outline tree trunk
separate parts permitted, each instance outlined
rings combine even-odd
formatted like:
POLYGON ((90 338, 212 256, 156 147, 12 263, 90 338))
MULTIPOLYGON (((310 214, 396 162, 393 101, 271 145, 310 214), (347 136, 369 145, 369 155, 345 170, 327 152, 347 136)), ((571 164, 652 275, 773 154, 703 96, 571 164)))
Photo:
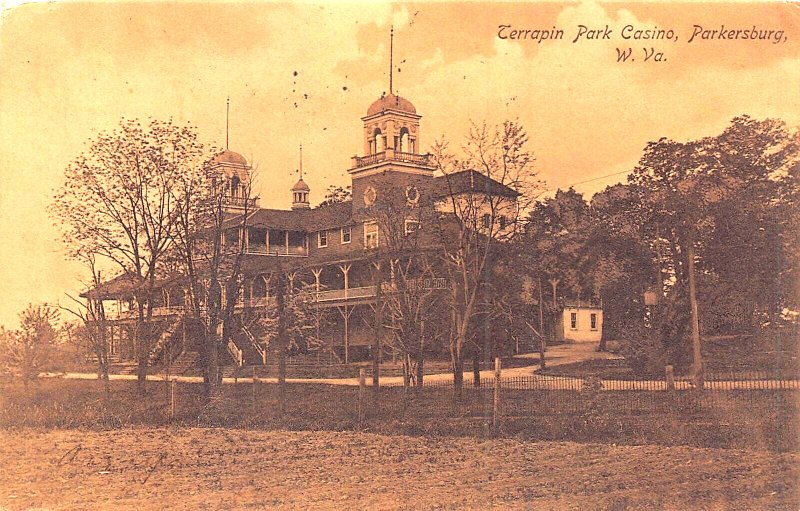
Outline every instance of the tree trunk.
POLYGON ((480 376, 480 352, 476 349, 473 354, 472 362, 473 382, 473 386, 478 389, 481 385, 480 376))
POLYGON ((279 407, 279 413, 283 415, 285 408, 286 386, 286 353, 287 349, 286 334, 286 325, 285 300, 286 286, 285 277, 279 269, 276 290, 276 311, 277 317, 276 336, 278 356, 278 385, 279 407))
POLYGON ((402 357, 403 379, 404 393, 407 393, 409 389, 411 381, 412 363, 410 354, 404 353, 402 357))
POLYGON ((418 355, 416 367, 416 381, 417 389, 421 390, 423 386, 424 370, 424 354, 421 350, 418 355))
POLYGON ((454 400, 458 401, 461 399, 463 386, 463 360, 458 353, 454 352, 451 354, 453 370, 454 392, 454 400))
POLYGON ((691 323, 693 355, 692 379, 697 389, 703 388, 703 366, 701 348, 701 343, 699 325, 699 315, 698 304, 696 294, 695 269, 694 259, 695 255, 694 250, 694 237, 693 232, 690 232, 687 247, 688 268, 689 294, 691 313, 691 323))
POLYGON ((373 397, 377 403, 380 391, 379 381, 380 377, 380 362, 381 340, 383 325, 382 296, 382 284, 380 264, 379 262, 375 270, 375 275, 374 279, 376 302, 373 346, 372 361, 372 385, 373 397))
POLYGON ((541 274, 537 275, 538 280, 538 284, 537 284, 539 296, 538 303, 539 325, 539 342, 540 364, 540 368, 546 368, 546 363, 545 356, 546 344, 544 326, 544 306, 542 285, 541 278, 541 274))
POLYGON ((206 393, 209 400, 217 393, 219 382, 219 354, 218 347, 219 343, 218 339, 222 337, 222 330, 223 328, 221 324, 215 324, 209 330, 206 335, 206 360, 207 370, 206 393))
POLYGON ((146 394, 146 383, 148 359, 149 354, 147 338, 149 338, 144 317, 144 306, 137 297, 138 318, 136 328, 136 337, 137 369, 137 389, 140 394, 146 394))

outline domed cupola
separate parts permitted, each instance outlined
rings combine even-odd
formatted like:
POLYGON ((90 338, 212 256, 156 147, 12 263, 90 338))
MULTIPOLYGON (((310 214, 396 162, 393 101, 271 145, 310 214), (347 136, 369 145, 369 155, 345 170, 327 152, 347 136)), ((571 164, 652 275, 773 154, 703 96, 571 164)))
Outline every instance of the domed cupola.
POLYGON ((413 104, 408 100, 399 96, 389 93, 391 94, 380 96, 382 97, 372 103, 368 109, 366 117, 368 117, 388 111, 393 111, 412 114, 416 114, 416 110, 413 104))
POLYGON ((248 208, 254 208, 258 206, 258 198, 250 196, 250 167, 246 159, 240 154, 228 149, 229 118, 230 100, 226 102, 227 109, 226 114, 226 141, 225 150, 218 153, 210 160, 210 165, 223 180, 224 188, 226 192, 224 198, 226 208, 232 211, 236 211, 248 208))
POLYGON ((302 144, 300 150, 299 181, 291 188, 293 201, 292 202, 292 210, 310 209, 310 204, 309 200, 310 188, 303 179, 302 154, 302 144))

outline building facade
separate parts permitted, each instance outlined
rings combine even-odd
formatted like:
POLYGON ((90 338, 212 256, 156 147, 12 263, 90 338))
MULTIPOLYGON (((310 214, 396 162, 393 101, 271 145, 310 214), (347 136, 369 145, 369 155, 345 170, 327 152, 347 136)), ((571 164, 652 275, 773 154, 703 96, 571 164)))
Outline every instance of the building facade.
MULTIPOLYGON (((251 168, 243 156, 227 149, 211 160, 215 169, 224 179, 231 228, 225 231, 226 242, 243 248, 244 258, 241 290, 235 301, 242 318, 250 311, 276 306, 271 276, 278 270, 288 273, 293 287, 311 288, 315 309, 327 311, 324 329, 316 334, 324 346, 327 360, 345 363, 369 357, 374 332, 371 326, 377 289, 376 272, 380 275, 381 291, 392 292, 394 258, 440 247, 441 242, 425 224, 436 214, 446 213, 461 204, 486 194, 502 198, 500 212, 481 214, 478 229, 507 229, 518 193, 472 169, 447 175, 437 174, 431 155, 421 152, 420 116, 411 101, 391 93, 374 100, 362 118, 363 156, 353 156, 350 169, 352 200, 311 208, 311 190, 301 176, 286 196, 290 209, 260 208, 257 199, 247 196, 251 168), (380 268, 376 254, 391 253, 380 268), (395 228, 387 228, 387 216, 395 228)), ((192 342, 192 327, 185 318, 186 302, 179 278, 171 282, 165 279, 152 315, 162 323, 160 337, 150 354, 152 364, 202 349, 192 342)), ((133 358, 134 350, 131 326, 136 310, 130 284, 124 276, 107 283, 95 295, 113 303, 108 307, 112 338, 111 352, 122 358, 133 358)), ((227 349, 233 365, 267 364, 267 342, 259 332, 248 330, 242 322, 240 334, 232 336, 227 349)), ((418 285, 441 289, 448 288, 444 278, 430 276, 418 285)))

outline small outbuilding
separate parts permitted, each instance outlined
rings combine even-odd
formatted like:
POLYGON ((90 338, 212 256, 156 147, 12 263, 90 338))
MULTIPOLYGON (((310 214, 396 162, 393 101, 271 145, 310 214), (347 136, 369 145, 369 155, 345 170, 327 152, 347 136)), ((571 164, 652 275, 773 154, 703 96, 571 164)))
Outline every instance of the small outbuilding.
POLYGON ((593 306, 579 305, 565 305, 557 320, 556 335, 558 340, 564 342, 599 343, 602 338, 603 314, 602 308, 593 306))

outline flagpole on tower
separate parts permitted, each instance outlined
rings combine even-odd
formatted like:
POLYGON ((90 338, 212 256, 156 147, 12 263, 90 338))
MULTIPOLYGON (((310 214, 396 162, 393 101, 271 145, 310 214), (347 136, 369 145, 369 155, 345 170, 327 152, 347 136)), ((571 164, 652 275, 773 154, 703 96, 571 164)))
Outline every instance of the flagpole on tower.
POLYGON ((303 174, 302 153, 302 144, 300 144, 299 149, 299 175, 301 181, 303 178, 303 174))
POLYGON ((226 150, 230 149, 229 148, 229 117, 230 103, 230 99, 228 95, 226 102, 226 150))
POLYGON ((390 33, 390 58, 389 67, 390 65, 389 74, 389 95, 393 94, 393 26, 391 26, 390 33))

